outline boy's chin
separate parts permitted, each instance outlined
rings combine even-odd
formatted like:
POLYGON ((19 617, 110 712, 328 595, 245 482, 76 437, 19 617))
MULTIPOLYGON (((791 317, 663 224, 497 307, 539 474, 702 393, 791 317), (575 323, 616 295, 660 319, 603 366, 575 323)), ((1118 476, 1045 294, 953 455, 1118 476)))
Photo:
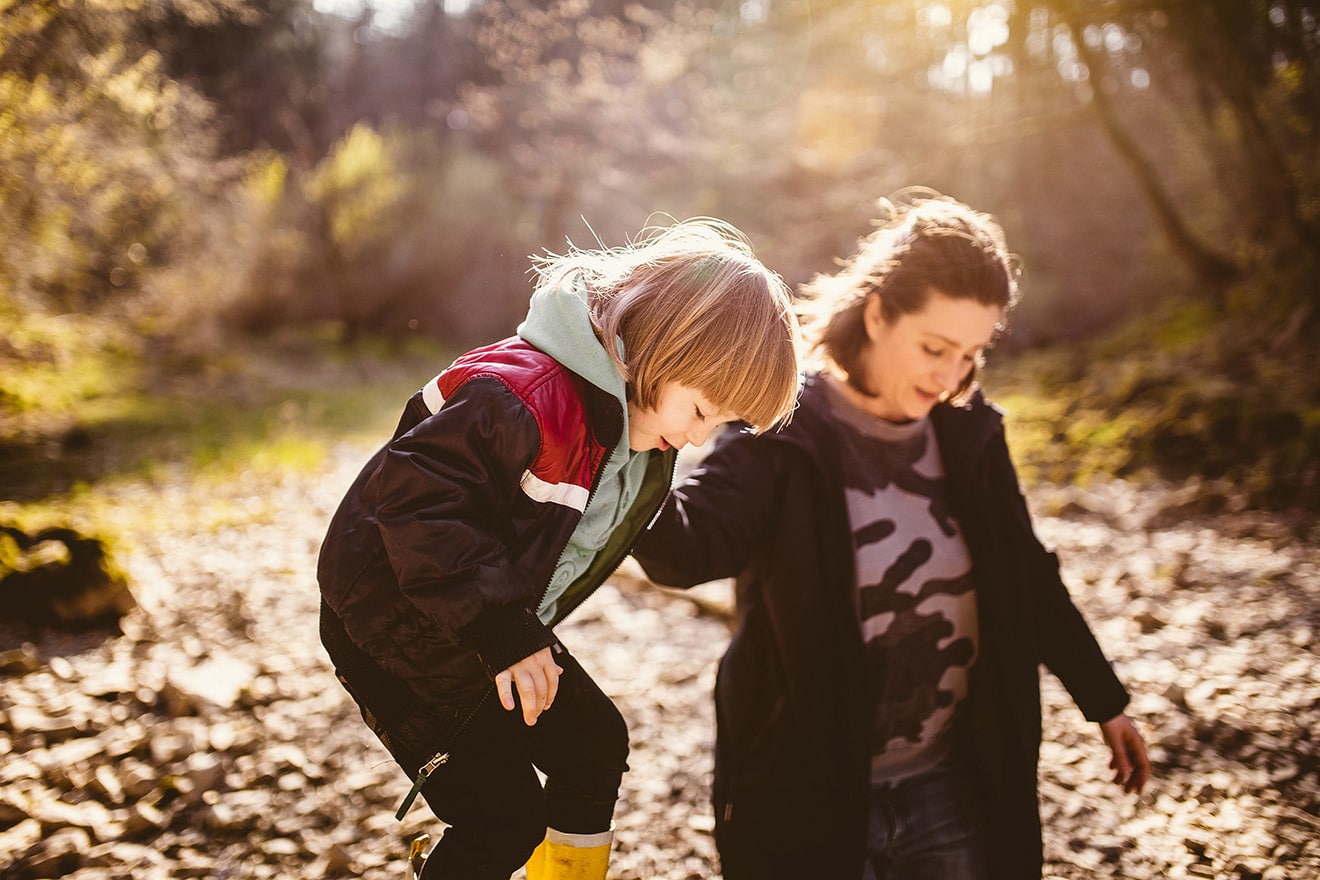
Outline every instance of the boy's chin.
POLYGON ((658 449, 662 451, 666 450, 670 448, 668 443, 661 438, 650 438, 630 437, 629 447, 632 452, 643 452, 658 449))

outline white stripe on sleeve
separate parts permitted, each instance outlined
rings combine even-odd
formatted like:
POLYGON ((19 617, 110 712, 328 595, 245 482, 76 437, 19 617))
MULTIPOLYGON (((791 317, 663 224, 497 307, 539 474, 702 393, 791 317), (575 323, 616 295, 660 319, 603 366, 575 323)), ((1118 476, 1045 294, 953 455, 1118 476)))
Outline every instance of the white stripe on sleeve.
POLYGON ((589 496, 588 488, 570 483, 550 483, 539 478, 529 470, 524 472, 520 481, 521 487, 526 495, 535 501, 560 504, 584 512, 589 496))
POLYGON ((443 407, 445 400, 439 389, 438 384, 439 375, 426 383, 423 387, 422 391, 424 402, 431 414, 435 414, 443 407))

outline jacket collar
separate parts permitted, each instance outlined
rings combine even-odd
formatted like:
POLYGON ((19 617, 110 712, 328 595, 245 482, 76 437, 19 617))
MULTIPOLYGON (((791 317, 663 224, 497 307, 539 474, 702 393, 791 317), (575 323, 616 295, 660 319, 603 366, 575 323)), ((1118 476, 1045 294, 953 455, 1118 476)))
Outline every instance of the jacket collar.
MULTIPOLYGON (((1003 431, 1003 412, 986 399, 981 389, 977 388, 968 402, 960 407, 945 402, 935 406, 930 415, 947 469, 959 463, 970 463, 976 461, 992 438, 1003 431)), ((768 432, 763 436, 774 442, 782 442, 802 448, 810 456, 819 460, 830 453, 835 426, 830 415, 823 375, 811 373, 805 376, 798 406, 789 424, 780 430, 768 432)))
POLYGON ((606 449, 612 449, 620 442, 625 425, 625 404, 616 396, 583 379, 582 383, 584 403, 593 434, 606 449))
POLYGON ((938 404, 931 412, 931 417, 947 468, 953 463, 971 463, 979 460, 986 447, 995 437, 1003 434, 1003 411, 986 398, 981 388, 977 387, 968 402, 960 407, 945 403, 938 404))

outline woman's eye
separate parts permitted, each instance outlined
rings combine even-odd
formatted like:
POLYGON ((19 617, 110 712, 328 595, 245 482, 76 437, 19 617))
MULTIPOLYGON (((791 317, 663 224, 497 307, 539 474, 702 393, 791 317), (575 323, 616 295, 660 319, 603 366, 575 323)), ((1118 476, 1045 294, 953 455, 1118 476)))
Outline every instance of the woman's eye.
POLYGON ((939 349, 935 349, 928 346, 922 346, 925 353, 933 357, 940 357, 943 353, 943 351, 939 349))
POLYGON ((700 420, 704 421, 706 417, 699 406, 695 406, 694 408, 696 416, 700 420))

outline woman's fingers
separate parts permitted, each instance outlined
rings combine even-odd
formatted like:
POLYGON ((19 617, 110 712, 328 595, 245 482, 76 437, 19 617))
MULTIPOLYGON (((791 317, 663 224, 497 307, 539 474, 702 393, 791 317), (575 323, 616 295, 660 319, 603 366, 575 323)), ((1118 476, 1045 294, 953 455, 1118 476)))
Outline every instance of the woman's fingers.
POLYGON ((1151 771, 1148 752, 1144 740, 1134 722, 1125 715, 1120 714, 1100 725, 1104 738, 1112 753, 1110 767, 1115 771, 1114 782, 1128 792, 1140 793, 1149 779, 1151 771))

